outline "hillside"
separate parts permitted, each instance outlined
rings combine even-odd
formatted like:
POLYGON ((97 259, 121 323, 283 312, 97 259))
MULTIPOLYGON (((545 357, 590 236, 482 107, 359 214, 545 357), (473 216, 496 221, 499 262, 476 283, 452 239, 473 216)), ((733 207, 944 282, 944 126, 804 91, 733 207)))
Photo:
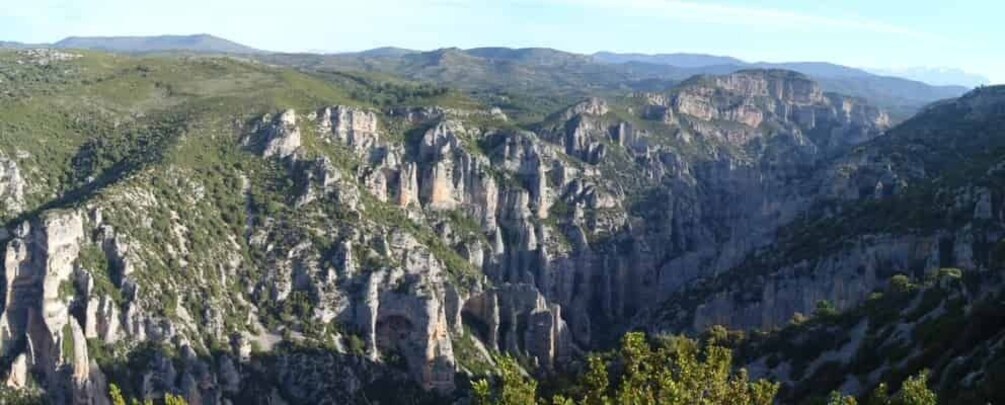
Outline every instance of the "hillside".
POLYGON ((885 108, 899 121, 907 118, 929 103, 963 94, 968 88, 960 86, 936 86, 892 76, 876 75, 863 70, 824 62, 748 63, 735 58, 700 54, 644 54, 603 52, 585 55, 544 48, 515 48, 493 47, 467 49, 447 48, 424 52, 391 47, 378 48, 360 52, 329 54, 288 54, 267 52, 207 34, 134 37, 69 37, 50 45, 42 44, 28 45, 11 42, 2 44, 0 48, 35 48, 47 46, 63 49, 84 49, 123 53, 168 53, 172 52, 226 54, 253 56, 268 63, 305 69, 390 75, 406 79, 491 94, 482 100, 499 105, 507 95, 503 89, 535 98, 530 108, 553 110, 582 98, 600 94, 610 95, 630 91, 663 91, 680 81, 697 74, 726 74, 745 69, 779 69, 796 71, 812 77, 827 90, 866 99, 885 108))
POLYGON ((713 66, 724 66, 729 65, 738 66, 746 63, 741 60, 732 57, 701 54, 683 53, 661 54, 618 53, 612 52, 599 52, 592 55, 593 58, 601 62, 614 63, 621 63, 638 62, 651 64, 668 65, 686 68, 699 68, 713 66))
POLYGON ((912 115, 920 108, 931 102, 960 96, 970 88, 960 85, 931 85, 917 81, 889 75, 874 74, 860 69, 822 62, 796 62, 786 63, 746 62, 733 58, 703 55, 677 54, 659 54, 655 55, 637 54, 599 53, 593 56, 603 62, 620 64, 643 63, 664 65, 676 68, 686 68, 716 74, 749 68, 790 70, 805 74, 814 78, 827 90, 855 96, 867 99, 886 108, 900 120, 912 115))
POLYGON ((727 74, 750 68, 793 70, 810 76, 826 90, 865 99, 887 109, 899 121, 907 118, 929 103, 963 94, 968 89, 958 86, 934 86, 899 78, 874 75, 861 70, 825 63, 733 63, 728 58, 683 54, 652 55, 601 53, 590 56, 540 48, 521 49, 503 48, 479 48, 467 50, 448 48, 425 52, 371 52, 325 55, 300 54, 296 55, 274 54, 258 58, 269 63, 306 69, 380 73, 483 93, 484 101, 497 104, 501 102, 488 96, 506 97, 506 91, 533 96, 538 99, 555 99, 551 104, 534 105, 533 109, 554 109, 578 99, 595 95, 613 96, 629 91, 664 91, 680 81, 699 74, 727 74))
MULTIPOLYGON (((800 358, 786 348, 835 319, 857 320, 871 311, 886 311, 885 325, 911 313, 901 298, 885 303, 874 296, 906 276, 912 293, 945 287, 937 313, 925 300, 924 312, 947 323, 984 313, 957 304, 992 298, 1001 263, 991 259, 1002 233, 998 182, 1003 89, 987 87, 929 107, 899 126, 886 109, 861 98, 834 92, 811 76, 786 70, 756 68, 646 82, 639 74, 551 50, 447 49, 423 54, 391 50, 373 55, 258 55, 264 63, 210 55, 129 55, 67 50, 3 50, 0 58, 0 210, 6 274, 0 328, 3 376, 8 386, 41 392, 53 403, 104 401, 113 382, 127 397, 160 398, 173 393, 192 403, 257 403, 266 397, 290 403, 445 403, 470 400, 472 381, 494 375, 511 364, 542 380, 577 373, 587 352, 609 348, 629 330, 694 335, 715 324, 752 333, 735 347, 743 366, 783 384, 781 397, 797 403, 834 388, 856 396, 881 380, 897 384, 922 366, 935 370, 933 381, 948 399, 960 394, 944 382, 960 373, 994 373, 993 364, 974 362, 952 371, 942 357, 889 355, 889 363, 914 358, 903 368, 848 362, 794 372, 797 364, 830 362, 829 346, 800 358), (822 300, 832 305, 800 329, 787 329, 790 319, 812 315, 822 300), (938 279, 945 273, 957 280, 985 280, 980 292, 938 279), (839 369, 827 380, 801 377, 839 369)), ((866 333, 886 345, 944 349, 944 335, 892 339, 880 324, 866 333)), ((991 324, 971 338, 993 351, 999 325, 991 324)), ((992 386, 976 374, 973 387, 992 386)))
POLYGON ((196 35, 172 35, 133 37, 122 36, 116 37, 67 37, 53 44, 54 48, 69 49, 84 49, 128 53, 143 53, 177 51, 200 53, 233 54, 253 54, 262 53, 263 51, 221 38, 206 34, 196 35))

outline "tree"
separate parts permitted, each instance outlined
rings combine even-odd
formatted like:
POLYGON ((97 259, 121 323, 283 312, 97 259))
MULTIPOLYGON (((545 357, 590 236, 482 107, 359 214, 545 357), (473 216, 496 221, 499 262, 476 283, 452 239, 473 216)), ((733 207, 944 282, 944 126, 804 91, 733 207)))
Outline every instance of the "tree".
MULTIPOLYGON (((109 396, 112 405, 126 405, 127 401, 120 388, 115 383, 109 383, 109 396)), ((182 396, 169 393, 166 393, 164 399, 164 405, 188 405, 187 401, 182 396)), ((141 399, 133 398, 128 403, 132 405, 153 405, 153 400, 149 399, 139 400, 141 399)))
POLYGON ((889 405, 892 403, 888 393, 888 386, 884 383, 880 383, 873 391, 868 398, 866 402, 867 405, 889 405))
POLYGON ((935 405, 938 401, 936 394, 928 388, 927 383, 929 371, 923 369, 920 373, 905 380, 900 390, 896 396, 893 402, 899 405, 935 405))
POLYGON ((732 352, 727 348, 711 344, 702 349, 696 341, 682 337, 671 337, 662 339, 655 349, 647 341, 643 333, 631 333, 623 337, 620 360, 623 365, 621 383, 617 390, 616 404, 691 404, 698 403, 721 404, 772 404, 779 388, 778 384, 762 380, 751 383, 746 371, 742 369, 734 373, 732 366, 732 352))
POLYGON ((109 384, 109 394, 111 401, 112 405, 126 405, 126 401, 120 389, 116 384, 112 383, 113 384, 109 384))
POLYGON ((536 403, 537 382, 525 376, 517 362, 512 357, 506 356, 499 360, 500 380, 499 395, 494 395, 488 380, 480 379, 473 384, 473 403, 477 405, 487 405, 491 404, 504 405, 520 405, 536 403))
POLYGON ((165 405, 188 405, 187 401, 183 397, 179 395, 175 395, 168 393, 165 396, 164 401, 165 405))
POLYGON ((645 340, 645 336, 640 333, 628 333, 622 340, 621 356, 624 363, 624 373, 617 397, 619 403, 628 404, 635 404, 652 403, 655 399, 654 394, 647 380, 647 376, 650 370, 646 368, 651 360, 652 353, 649 345, 645 340))
POLYGON ((815 310, 814 315, 819 318, 824 318, 836 316, 838 314, 838 310, 834 304, 828 300, 821 300, 817 302, 815 310))
MULTIPOLYGON (((615 404, 638 405, 730 404, 743 405, 772 405, 780 384, 764 380, 750 381, 746 370, 733 371, 732 350, 711 343, 702 348, 697 341, 686 337, 674 336, 659 339, 655 344, 650 342, 643 333, 629 333, 622 338, 620 350, 614 353, 611 368, 602 356, 595 355, 589 356, 587 370, 576 383, 582 396, 577 403, 584 405, 604 405, 615 404)), ((487 381, 481 380, 474 383, 474 404, 535 404, 536 382, 525 377, 515 361, 508 357, 500 360, 501 378, 500 394, 494 396, 487 381)), ((550 402, 554 405, 571 405, 575 403, 565 392, 554 396, 550 402)))
POLYGON ((485 379, 480 379, 474 382, 472 387, 473 395, 473 405, 491 405, 492 393, 488 381, 485 379))
POLYGON ((839 391, 832 391, 828 398, 827 405, 857 405, 858 403, 855 397, 842 395, 839 391))
POLYGON ((608 404, 610 400, 607 395, 609 380, 608 372, 606 363, 600 356, 592 355, 588 358, 589 368, 584 378, 584 382, 586 390, 586 395, 582 402, 587 405, 601 405, 608 404))
POLYGON ((504 357, 500 362, 502 385, 503 383, 500 405, 521 405, 532 404, 536 402, 537 381, 525 376, 523 371, 516 361, 511 357, 504 357))
POLYGON ((32 405, 46 403, 42 392, 31 388, 17 388, 0 385, 0 404, 7 405, 32 405))
POLYGON ((553 405, 575 405, 575 401, 571 399, 559 394, 554 396, 551 403, 553 405))
POLYGON ((901 274, 897 274, 892 277, 889 281, 889 287, 891 291, 895 294, 903 294, 908 292, 914 287, 911 282, 909 278, 905 275, 901 274))
POLYGON ((752 404, 760 404, 764 405, 769 404, 773 404, 780 386, 779 383, 768 381, 770 380, 761 379, 754 382, 751 387, 751 396, 752 404))

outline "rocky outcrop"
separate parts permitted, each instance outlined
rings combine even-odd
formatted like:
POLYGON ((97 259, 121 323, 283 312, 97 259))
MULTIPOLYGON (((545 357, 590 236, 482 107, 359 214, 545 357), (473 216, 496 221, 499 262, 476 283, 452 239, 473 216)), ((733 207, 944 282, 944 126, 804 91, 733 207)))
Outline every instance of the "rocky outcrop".
POLYGON ((550 124, 542 128, 543 138, 563 146, 565 154, 576 157, 591 164, 597 164, 603 159, 607 152, 604 142, 609 136, 605 115, 610 111, 605 101, 595 98, 590 98, 567 108, 549 118, 550 124))
POLYGON ((460 123, 453 121, 443 121, 426 131, 418 148, 417 162, 420 173, 418 178, 419 196, 423 206, 435 210, 448 210, 460 208, 484 225, 494 224, 494 219, 498 196, 498 185, 491 172, 489 159, 483 155, 470 152, 463 139, 467 131, 460 123))
POLYGON ((539 366, 547 370, 554 370, 557 365, 566 363, 576 352, 572 339, 561 312, 561 306, 549 303, 534 287, 526 285, 507 284, 472 298, 465 306, 465 312, 484 326, 480 337, 494 349, 525 354, 539 366))
POLYGON ((579 115, 602 116, 609 112, 609 108, 605 100, 599 98, 593 97, 578 103, 568 108, 561 113, 562 120, 567 121, 579 115))
POLYGON ((16 161, 15 161, 0 151, 0 213, 8 217, 18 214, 24 209, 25 187, 26 185, 16 161))
POLYGON ((450 332, 445 309, 444 282, 445 270, 435 257, 410 236, 399 232, 391 235, 389 242, 390 255, 401 260, 401 267, 393 269, 381 269, 367 276, 364 287, 366 292, 358 306, 356 320, 366 336, 369 355, 375 360, 392 361, 399 356, 405 361, 411 374, 427 389, 450 391, 454 388, 454 360, 450 332), (420 294, 425 289, 433 294, 420 294))
POLYGON ((396 193, 398 197, 397 201, 397 205, 402 208, 408 208, 419 203, 418 166, 414 163, 404 163, 398 174, 398 189, 396 193))
POLYGON ((700 77, 682 85, 671 100, 656 98, 650 102, 671 104, 673 115, 683 115, 703 121, 723 121, 743 124, 740 128, 719 128, 702 124, 702 132, 735 144, 746 144, 770 132, 756 129, 763 125, 768 125, 807 139, 804 143, 812 143, 821 150, 830 151, 861 143, 877 136, 891 125, 890 117, 884 112, 861 101, 834 94, 825 94, 817 83, 797 73, 785 71, 743 71, 724 76, 700 77))
POLYGON ((55 391, 50 394, 65 401, 78 395, 73 393, 86 388, 89 372, 88 352, 81 326, 75 318, 71 317, 69 308, 74 289, 71 277, 84 235, 82 216, 75 211, 47 213, 37 220, 23 223, 19 226, 14 238, 7 242, 4 270, 6 274, 3 312, 0 316, 0 334, 5 357, 16 359, 10 381, 15 386, 25 383, 24 374, 28 367, 45 377, 47 385, 51 387, 71 387, 65 391, 55 391))
POLYGON ((317 119, 320 133, 330 135, 334 140, 347 145, 358 154, 368 159, 368 153, 379 143, 378 124, 377 115, 373 112, 357 108, 344 106, 322 108, 317 114, 317 119))
POLYGON ((302 206, 307 204, 336 190, 336 186, 342 178, 342 174, 334 165, 328 157, 323 157, 309 163, 309 166, 300 169, 302 174, 300 181, 303 185, 296 202, 296 206, 302 206))
POLYGON ((263 130, 265 139, 264 148, 262 154, 265 158, 274 156, 284 158, 292 155, 301 147, 301 134, 297 124, 297 117, 293 109, 285 111, 270 123, 267 116, 262 118, 262 124, 266 126, 263 130))
MULTIPOLYGON (((176 392, 192 402, 221 403, 265 397, 301 402, 346 402, 374 380, 403 377, 430 391, 449 392, 455 388, 455 372, 473 369, 465 356, 491 358, 494 351, 517 353, 548 372, 560 370, 582 351, 606 343, 633 325, 674 332, 721 323, 741 327, 771 328, 827 298, 843 308, 858 302, 896 270, 918 272, 919 262, 941 262, 950 250, 958 263, 979 262, 980 247, 992 238, 976 232, 922 236, 874 235, 811 260, 783 263, 744 279, 742 285, 695 290, 711 278, 743 269, 752 254, 773 248, 781 228, 814 212, 821 189, 856 200, 869 185, 876 199, 903 188, 904 172, 892 169, 873 174, 853 160, 833 160, 880 136, 888 122, 883 113, 856 100, 825 93, 802 76, 778 72, 742 72, 694 80, 666 94, 640 94, 624 105, 591 98, 549 116, 540 124, 515 127, 501 111, 472 111, 434 107, 398 107, 387 110, 332 105, 298 117, 292 110, 259 119, 245 139, 247 149, 276 162, 241 161, 185 171, 169 160, 88 197, 89 217, 73 223, 73 213, 33 219, 16 229, 6 246, 7 299, 0 334, 14 361, 9 383, 22 385, 28 370, 54 369, 69 386, 102 393, 103 379, 96 367, 76 350, 87 339, 122 355, 142 347, 142 379, 131 388, 146 398, 176 392), (679 311, 661 311, 685 300, 695 305, 679 311)), ((972 191, 965 210, 988 221, 1001 217, 1000 197, 989 188, 972 191)), ((872 156, 863 160, 869 167, 882 168, 872 156)))

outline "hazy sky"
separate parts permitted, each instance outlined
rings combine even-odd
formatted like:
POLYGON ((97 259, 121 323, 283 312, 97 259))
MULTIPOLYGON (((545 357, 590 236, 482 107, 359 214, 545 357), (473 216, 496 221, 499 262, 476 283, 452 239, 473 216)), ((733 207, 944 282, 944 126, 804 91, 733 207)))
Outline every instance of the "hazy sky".
POLYGON ((251 0, 4 0, 0 10, 0 40, 49 43, 71 35, 143 35, 209 33, 271 51, 351 51, 383 46, 395 46, 424 50, 452 46, 465 48, 481 46, 544 47, 587 53, 603 50, 652 53, 693 52, 729 55, 750 61, 826 61, 861 67, 899 68, 913 66, 956 67, 991 78, 994 83, 1005 83, 1005 0, 925 0, 773 0, 755 1, 707 0, 293 0, 258 2, 251 0))

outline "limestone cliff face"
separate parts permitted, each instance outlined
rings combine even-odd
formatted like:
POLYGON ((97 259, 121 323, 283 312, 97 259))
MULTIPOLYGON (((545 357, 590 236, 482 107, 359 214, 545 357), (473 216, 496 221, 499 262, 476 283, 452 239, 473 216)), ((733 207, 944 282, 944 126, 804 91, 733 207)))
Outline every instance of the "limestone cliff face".
POLYGON ((684 84, 671 95, 638 95, 648 106, 642 116, 672 124, 678 142, 703 145, 713 151, 705 156, 683 156, 676 150, 648 142, 646 133, 620 123, 609 132, 633 153, 643 172, 663 185, 650 189, 639 213, 645 221, 634 222, 620 234, 622 251, 601 261, 593 258, 594 276, 613 281, 614 287, 600 289, 589 302, 601 301, 611 305, 603 312, 613 319, 622 314, 648 311, 652 302, 663 302, 692 281, 728 271, 740 265, 749 254, 772 243, 775 231, 796 218, 814 203, 817 180, 806 174, 824 167, 831 157, 845 152, 848 148, 879 136, 890 123, 882 111, 836 96, 822 93, 816 84, 802 76, 787 72, 751 71, 720 77, 696 78, 684 84))
POLYGON ((375 113, 355 108, 337 106, 329 108, 325 108, 318 112, 316 117, 320 131, 324 133, 330 133, 333 139, 347 144, 358 153, 364 153, 374 147, 378 140, 378 121, 375 113))
MULTIPOLYGON (((450 340, 464 333, 460 323, 461 313, 470 313, 488 324, 504 325, 483 337, 491 349, 526 353, 547 368, 553 368, 576 351, 559 305, 549 302, 554 275, 542 268, 548 257, 546 243, 558 243, 538 221, 547 218, 551 200, 558 196, 548 183, 550 169, 563 166, 555 148, 542 143, 532 133, 490 132, 468 129, 455 119, 435 115, 419 141, 414 155, 404 155, 401 145, 381 141, 378 123, 369 119, 373 114, 338 105, 313 114, 323 135, 350 148, 369 162, 354 174, 370 195, 422 216, 433 217, 443 212, 459 212, 475 221, 487 244, 461 238, 445 224, 436 225, 444 242, 454 246, 474 266, 499 282, 515 282, 514 287, 458 294, 453 284, 447 284, 442 265, 422 244, 407 234, 395 233, 387 239, 365 227, 337 238, 344 238, 335 267, 326 269, 310 243, 297 244, 283 256, 273 255, 276 265, 259 288, 272 299, 284 301, 295 291, 307 289, 314 296, 325 297, 318 308, 324 319, 339 319, 363 330, 370 359, 380 362, 388 356, 403 356, 411 374, 427 388, 447 391, 453 388, 454 359, 450 340), (390 258, 390 267, 357 272, 366 257, 390 258), (488 156, 475 151, 472 139, 483 138, 489 143, 488 156), (358 301, 344 291, 358 288, 366 292, 358 301), (493 302, 488 313, 472 302, 493 302), (325 124, 336 121, 366 123, 357 125, 325 124), (363 134, 367 142, 356 142, 353 134, 363 134)), ((291 168, 304 172, 304 185, 297 204, 304 206, 357 188, 327 162, 290 162, 291 168)), ((269 235, 265 231, 251 238, 260 249, 268 249, 269 235)), ((364 204, 339 204, 345 211, 363 213, 364 204)), ((596 207, 597 191, 585 192, 596 207)), ((599 107, 584 108, 584 112, 598 112, 599 107)))
POLYGON ((72 291, 74 267, 84 238, 82 216, 76 212, 53 212, 35 221, 22 223, 13 238, 7 244, 4 266, 5 274, 3 313, 0 317, 0 342, 6 358, 14 359, 7 385, 22 387, 26 384, 26 375, 30 370, 39 373, 50 387, 63 387, 51 393, 63 401, 94 396, 97 392, 89 385, 90 365, 85 337, 79 320, 70 316, 71 296, 67 296, 67 290, 72 291))
POLYGON ((445 210, 453 209, 459 206, 466 196, 466 188, 469 184, 465 170, 472 170, 472 166, 476 166, 485 163, 484 159, 479 160, 461 149, 459 134, 465 131, 462 125, 455 121, 446 121, 438 124, 425 133, 419 146, 419 159, 424 163, 423 172, 420 178, 420 195, 425 204, 434 209, 445 210))
POLYGON ((988 249, 998 243, 1003 227, 999 191, 985 185, 999 182, 1002 174, 1000 158, 976 162, 971 166, 959 166, 958 156, 978 154, 998 143, 994 129, 1005 119, 999 107, 1004 99, 995 90, 974 93, 958 100, 937 105, 879 138, 820 167, 804 184, 816 193, 818 207, 805 214, 812 220, 795 223, 771 245, 716 280, 704 282, 676 296, 658 311, 666 323, 676 328, 701 329, 714 324, 766 329, 783 325, 796 313, 811 314, 817 302, 827 300, 842 309, 856 306, 896 274, 922 279, 944 267, 955 267, 965 271, 984 272, 993 267, 994 257, 988 249))
POLYGON ((265 143, 263 155, 267 157, 271 156, 286 157, 292 155, 300 147, 301 141, 301 137, 300 132, 296 124, 297 117, 294 110, 286 110, 275 119, 274 122, 269 123, 267 117, 263 118, 263 123, 268 126, 263 130, 265 133, 265 143))
POLYGON ((680 299, 662 310, 664 325, 702 330, 716 324, 751 329, 755 328, 765 330, 783 326, 796 314, 810 315, 819 301, 829 301, 840 309, 849 309, 862 302, 872 293, 885 287, 890 277, 899 274, 921 279, 935 273, 939 268, 954 267, 967 271, 987 271, 990 265, 986 247, 996 244, 1004 225, 1001 204, 988 202, 998 200, 997 193, 987 189, 958 189, 956 200, 947 208, 964 222, 932 233, 869 233, 848 238, 822 255, 787 264, 767 261, 767 266, 740 266, 738 273, 730 282, 700 286, 695 291, 704 291, 697 302, 689 302, 680 295, 680 299))
POLYGON ((447 321, 444 276, 445 270, 431 254, 414 239, 402 233, 394 233, 388 242, 391 256, 402 258, 401 268, 381 270, 370 274, 364 282, 366 292, 353 317, 355 322, 360 325, 367 339, 369 355, 375 360, 380 360, 382 355, 397 354, 403 356, 411 373, 425 388, 446 391, 453 390, 455 366, 450 333, 451 329, 447 321))
POLYGON ((668 106, 675 116, 685 116, 705 121, 722 121, 743 124, 738 128, 702 125, 707 135, 713 135, 733 144, 745 144, 773 132, 786 132, 800 143, 812 143, 822 151, 831 151, 860 143, 875 137, 891 124, 889 116, 884 112, 861 101, 834 94, 825 94, 817 83, 800 74, 784 71, 742 71, 730 75, 692 79, 680 87, 672 99, 651 99, 651 104, 668 106))
MULTIPOLYGON (((446 242, 455 244, 471 263, 498 280, 526 281, 525 272, 537 272, 538 245, 535 238, 542 230, 533 222, 547 216, 549 192, 546 182, 546 163, 536 139, 509 133, 482 134, 479 130, 466 129, 459 121, 448 118, 437 118, 422 135, 414 155, 390 160, 372 161, 368 172, 385 173, 392 188, 387 193, 400 207, 412 210, 428 210, 428 215, 448 211, 459 211, 476 222, 480 234, 497 241, 493 247, 471 242, 456 241, 445 225, 440 234, 446 242), (470 142, 478 136, 499 144, 486 156, 476 152, 470 142), (500 186, 499 178, 514 178, 519 185, 500 186)), ((458 319, 470 301, 496 300, 494 291, 457 295, 442 284, 432 289, 434 293, 427 304, 417 305, 409 295, 380 294, 381 289, 400 282, 402 275, 392 272, 381 276, 372 275, 367 288, 369 298, 363 312, 367 330, 372 330, 371 353, 379 353, 383 347, 395 350, 399 342, 417 340, 428 341, 424 355, 407 355, 409 366, 427 387, 448 389, 452 387, 453 357, 450 351, 450 336, 462 333, 458 319), (406 337, 387 336, 407 328, 406 337), (415 312, 424 307, 433 312, 415 312)), ((498 325, 502 316, 510 320, 504 330, 493 333, 488 346, 494 349, 526 352, 545 365, 552 366, 562 349, 568 352, 569 334, 565 331, 558 307, 551 307, 531 282, 527 293, 535 298, 503 305, 493 304, 494 312, 477 315, 487 317, 485 322, 498 325), (512 338, 518 329, 554 337, 552 344, 540 345, 537 338, 512 338), (544 318, 549 313, 547 325, 530 327, 544 318), (507 344, 503 342, 502 336, 512 336, 507 344)), ((373 154, 380 150, 397 150, 395 145, 373 144, 367 153, 373 154)), ((407 276, 415 280, 431 280, 435 272, 407 276)), ((431 269, 428 264, 417 264, 414 270, 431 269)), ((406 245, 418 246, 414 241, 406 245)))
MULTIPOLYGON (((379 378, 405 378, 432 392, 452 392, 455 373, 492 360, 493 351, 515 353, 539 366, 542 373, 562 370, 571 359, 635 326, 677 332, 720 323, 743 328, 768 328, 787 322, 796 312, 809 313, 821 298, 847 308, 863 299, 894 272, 919 272, 947 261, 979 269, 983 247, 995 234, 972 226, 928 236, 865 232, 804 260, 777 261, 762 269, 753 258, 781 243, 790 226, 836 200, 859 201, 897 194, 915 174, 883 163, 883 152, 856 151, 855 147, 881 141, 890 118, 861 101, 822 92, 816 84, 795 73, 751 71, 691 80, 666 93, 635 94, 628 102, 590 98, 553 113, 538 124, 516 127, 499 111, 474 111, 433 107, 370 108, 336 105, 305 111, 282 110, 234 124, 242 144, 227 162, 194 169, 170 162, 141 172, 68 211, 48 211, 11 229, 5 244, 6 299, 0 331, 11 364, 10 383, 25 385, 31 370, 46 370, 77 389, 65 395, 105 390, 102 371, 76 350, 87 339, 130 350, 145 350, 142 390, 152 396, 174 391, 193 402, 214 403, 267 396, 303 402, 346 401, 379 378), (735 284, 719 281, 745 271, 735 284)), ((960 210, 986 220, 1001 218, 1000 196, 990 189, 971 189, 957 203, 960 210)), ((0 198, 13 198, 19 167, 0 160, 0 198)))
POLYGON ((0 153, 0 204, 4 204, 0 209, 0 213, 10 216, 20 213, 23 208, 25 193, 25 183, 19 167, 16 161, 5 154, 0 153))

